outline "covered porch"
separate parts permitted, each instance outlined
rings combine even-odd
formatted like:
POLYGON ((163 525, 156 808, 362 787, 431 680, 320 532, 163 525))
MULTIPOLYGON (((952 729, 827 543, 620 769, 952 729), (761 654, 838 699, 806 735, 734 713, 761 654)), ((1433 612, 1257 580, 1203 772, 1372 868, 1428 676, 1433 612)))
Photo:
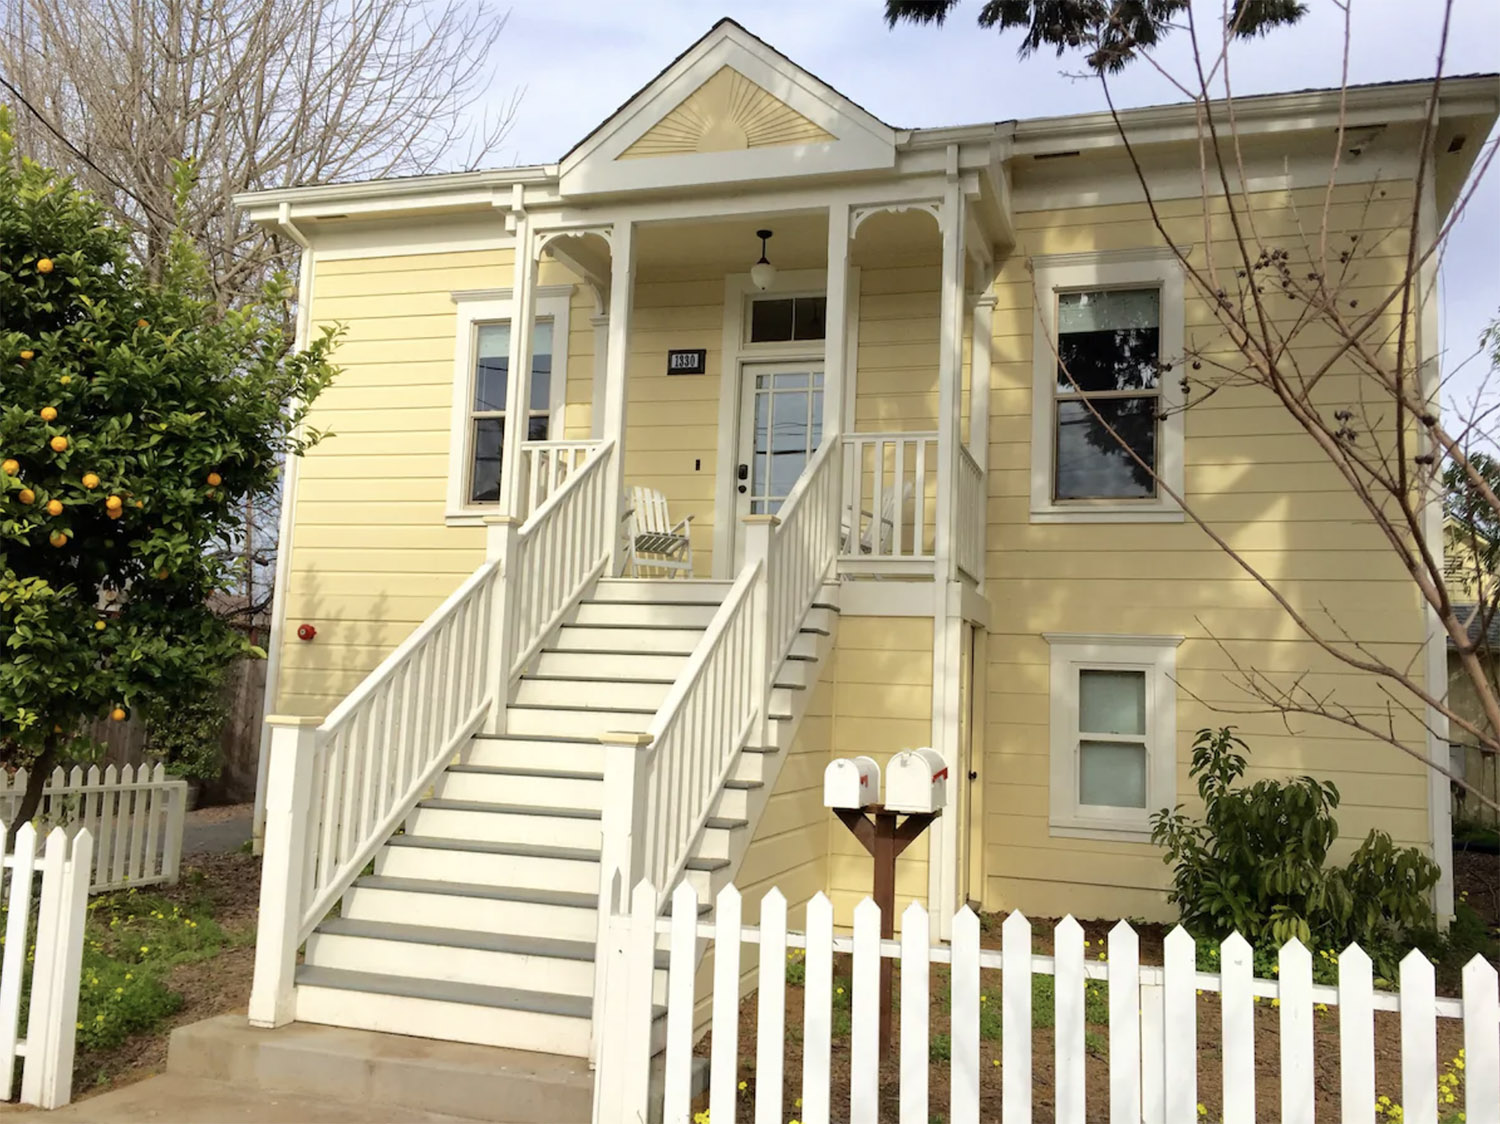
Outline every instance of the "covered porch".
POLYGON ((510 332, 508 369, 528 374, 506 386, 506 414, 517 417, 553 364, 534 349, 553 340, 537 298, 539 270, 555 281, 561 271, 593 299, 587 328, 569 328, 566 384, 545 439, 528 439, 501 450, 499 501, 501 512, 524 521, 592 454, 613 448, 610 518, 620 533, 612 570, 631 571, 628 541, 641 496, 659 493, 673 524, 686 519, 693 575, 731 579, 743 563, 745 519, 778 514, 825 445, 837 502, 837 571, 842 579, 983 580, 989 379, 969 377, 973 368, 988 372, 995 233, 987 230, 979 176, 932 183, 933 194, 789 206, 723 199, 668 206, 523 214, 517 220, 514 321, 530 329, 510 332), (761 230, 772 277, 751 269, 762 254, 761 230))

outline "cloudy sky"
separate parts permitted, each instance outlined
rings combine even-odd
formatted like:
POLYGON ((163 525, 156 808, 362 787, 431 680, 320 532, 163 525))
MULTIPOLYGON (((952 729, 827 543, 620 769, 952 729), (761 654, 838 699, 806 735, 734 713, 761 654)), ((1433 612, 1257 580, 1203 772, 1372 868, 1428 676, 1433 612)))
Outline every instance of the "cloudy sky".
MULTIPOLYGON (((1017 35, 982 31, 974 22, 981 0, 967 0, 944 28, 885 28, 880 0, 718 0, 515 0, 508 26, 495 46, 496 91, 525 87, 519 113, 502 155, 508 163, 553 162, 724 15, 730 16, 882 119, 898 127, 936 126, 1101 110, 1104 106, 1096 83, 1069 76, 1078 63, 1047 54, 1022 61, 1016 58, 1017 35)), ((1500 306, 1500 167, 1485 179, 1443 262, 1443 339, 1451 399, 1469 397, 1480 373, 1478 362, 1460 370, 1460 360, 1474 352, 1476 336, 1500 306)), ((1439 0, 1354 0, 1348 80, 1374 82, 1431 75, 1437 61, 1439 0)), ((1309 0, 1311 14, 1297 27, 1236 48, 1233 62, 1236 93, 1262 93, 1338 83, 1343 25, 1332 0, 1309 0)), ((1500 4, 1495 0, 1455 0, 1445 74, 1500 71, 1500 4)), ((1139 64, 1115 80, 1116 97, 1127 106, 1181 100, 1161 76, 1139 64)), ((1166 69, 1180 73, 1189 58, 1180 35, 1157 54, 1166 69)), ((1215 0, 1203 4, 1205 21, 1221 9, 1215 0)))

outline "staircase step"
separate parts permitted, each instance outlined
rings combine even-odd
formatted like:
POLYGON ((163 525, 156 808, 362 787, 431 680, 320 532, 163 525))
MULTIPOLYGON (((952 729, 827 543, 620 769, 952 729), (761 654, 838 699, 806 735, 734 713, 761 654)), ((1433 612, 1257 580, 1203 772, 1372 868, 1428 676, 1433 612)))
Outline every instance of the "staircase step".
POLYGON ((522 768, 535 767, 540 761, 554 762, 560 767, 578 771, 602 774, 606 758, 606 747, 594 740, 539 738, 530 736, 522 737, 511 735, 476 735, 464 755, 464 762, 469 765, 522 768))
POLYGON ((595 678, 618 682, 631 681, 672 682, 686 665, 690 653, 666 654, 630 650, 628 635, 612 635, 613 644, 605 650, 544 650, 532 666, 531 673, 536 676, 595 678))
POLYGON ((580 848, 598 847, 600 831, 600 814, 597 809, 563 808, 435 798, 419 802, 408 824, 408 830, 418 835, 497 842, 524 842, 580 848))
POLYGON ((664 627, 592 626, 565 624, 560 629, 551 650, 566 651, 614 651, 690 655, 701 638, 703 630, 664 627))
POLYGON ((526 934, 492 934, 452 928, 333 917, 319 926, 307 943, 305 963, 318 967, 521 990, 538 987, 544 980, 548 994, 586 998, 594 994, 594 942, 558 940, 526 934))
POLYGON ((375 858, 375 874, 386 877, 413 878, 446 877, 457 881, 529 889, 552 889, 583 893, 597 893, 599 882, 599 850, 525 843, 496 843, 428 837, 407 834, 393 837, 375 858))
POLYGON ((650 680, 621 680, 605 675, 577 677, 540 674, 524 676, 519 683, 515 697, 515 703, 540 706, 588 704, 592 706, 658 710, 672 688, 673 678, 650 680))
POLYGON ((543 1052, 580 1056, 588 1054, 591 1000, 504 988, 478 986, 304 965, 297 971, 297 1020, 357 1026, 366 1029, 489 1045, 519 1047, 543 1052))
POLYGON ((606 578, 599 582, 590 600, 598 602, 645 602, 657 604, 682 603, 721 603, 733 585, 731 581, 704 579, 647 580, 623 578, 606 578))
POLYGON ((550 771, 538 768, 507 769, 467 763, 450 767, 437 781, 436 793, 439 798, 467 802, 487 802, 526 806, 547 806, 596 810, 602 807, 603 791, 603 773, 576 772, 569 770, 550 771))
POLYGON ((359 920, 410 923, 414 917, 434 926, 504 934, 545 934, 559 940, 593 941, 597 933, 597 894, 421 879, 369 876, 358 879, 346 896, 341 915, 359 920))
POLYGON ((705 629, 713 619, 719 608, 718 602, 684 602, 658 603, 635 601, 622 602, 589 600, 579 604, 574 620, 580 625, 623 625, 635 627, 663 627, 705 629))
POLYGON ((507 732, 548 735, 581 739, 595 739, 611 731, 645 731, 656 714, 656 707, 607 709, 582 706, 534 706, 514 703, 506 708, 505 720, 507 732))

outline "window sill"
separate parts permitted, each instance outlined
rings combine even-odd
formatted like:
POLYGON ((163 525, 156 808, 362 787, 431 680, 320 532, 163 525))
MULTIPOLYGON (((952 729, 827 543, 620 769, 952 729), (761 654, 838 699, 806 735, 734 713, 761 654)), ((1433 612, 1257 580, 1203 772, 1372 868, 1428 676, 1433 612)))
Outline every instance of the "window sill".
POLYGON ((494 507, 487 509, 477 509, 449 510, 445 512, 444 521, 448 527, 481 527, 485 525, 485 519, 499 514, 498 504, 494 507))
POLYGON ((1178 523, 1186 521, 1182 509, 1175 507, 1113 505, 1090 505, 1077 507, 1055 507, 1033 508, 1030 513, 1030 522, 1037 524, 1085 523, 1178 523))
POLYGON ((1151 829, 1148 823, 1136 825, 1122 823, 1105 825, 1098 821, 1068 820, 1053 819, 1049 821, 1049 836, 1059 838, 1071 838, 1139 844, 1150 844, 1151 829))

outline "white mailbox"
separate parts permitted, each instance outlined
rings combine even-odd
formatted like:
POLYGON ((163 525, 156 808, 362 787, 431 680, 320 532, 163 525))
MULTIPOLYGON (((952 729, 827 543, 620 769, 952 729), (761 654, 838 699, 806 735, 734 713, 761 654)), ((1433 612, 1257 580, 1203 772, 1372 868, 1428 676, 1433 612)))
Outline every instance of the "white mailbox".
POLYGON ((885 806, 887 810, 911 813, 935 812, 945 806, 949 770, 941 755, 931 748, 924 747, 898 753, 892 759, 887 769, 885 806))
POLYGON ((851 759, 836 759, 825 768, 824 781, 824 807, 857 809, 880 802, 880 770, 878 765, 871 757, 859 756, 851 759))

